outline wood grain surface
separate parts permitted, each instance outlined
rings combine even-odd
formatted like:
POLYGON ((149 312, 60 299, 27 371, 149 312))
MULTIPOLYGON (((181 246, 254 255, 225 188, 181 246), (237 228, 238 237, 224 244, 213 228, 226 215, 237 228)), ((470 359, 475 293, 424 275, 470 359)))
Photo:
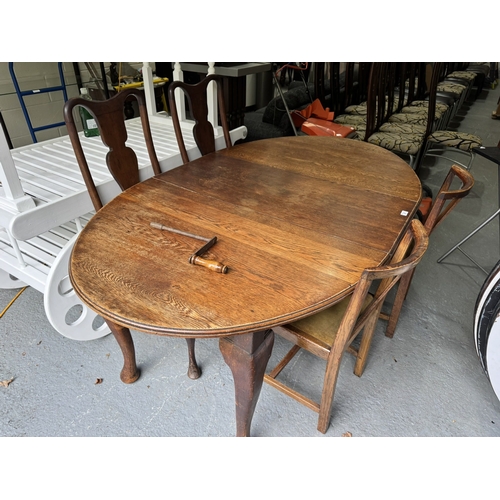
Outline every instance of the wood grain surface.
POLYGON ((70 278, 76 292, 88 306, 109 320, 136 330, 163 335, 187 337, 217 337, 260 331, 304 317, 340 300, 356 285, 363 268, 377 266, 387 260, 419 205, 422 190, 418 178, 404 161, 386 150, 363 142, 325 137, 289 137, 248 143, 208 155, 130 188, 103 207, 87 225, 76 242, 70 264, 70 278), (189 257, 203 244, 197 239, 152 228, 151 221, 208 238, 217 237, 217 243, 203 256, 228 265, 227 275, 188 263, 189 257))

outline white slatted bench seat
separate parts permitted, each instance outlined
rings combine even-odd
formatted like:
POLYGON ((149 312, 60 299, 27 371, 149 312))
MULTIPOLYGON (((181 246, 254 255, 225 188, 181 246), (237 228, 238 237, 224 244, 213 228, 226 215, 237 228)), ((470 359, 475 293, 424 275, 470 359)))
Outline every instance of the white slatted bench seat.
MULTIPOLYGON (((0 190, 0 288, 19 288, 26 285, 31 286, 43 294, 45 311, 51 324, 60 334, 75 340, 92 340, 108 334, 107 326, 99 317, 80 302, 71 288, 68 277, 68 262, 77 234, 93 214, 93 206, 78 166, 69 137, 63 137, 15 149, 9 152, 5 138, 0 128, 1 185, 0 190)), ((101 198, 106 203, 120 192, 120 188, 112 178, 105 164, 106 148, 99 137, 81 138, 101 198)), ((182 164, 173 128, 167 116, 151 116, 150 123, 155 147, 162 171, 167 171, 182 164)), ((153 175, 142 133, 140 118, 127 121, 128 145, 137 153, 142 181, 153 175)), ((200 156, 191 133, 192 123, 185 122, 185 140, 191 160, 200 156)), ((231 132, 232 143, 246 136, 246 127, 239 127, 231 132)), ((225 147, 222 131, 216 139, 216 149, 225 147)))

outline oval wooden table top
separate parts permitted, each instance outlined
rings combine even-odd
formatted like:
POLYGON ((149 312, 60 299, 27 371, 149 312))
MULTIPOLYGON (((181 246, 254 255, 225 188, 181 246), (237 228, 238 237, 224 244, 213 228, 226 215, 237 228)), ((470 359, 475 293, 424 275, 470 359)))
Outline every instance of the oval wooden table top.
POLYGON ((265 330, 300 318, 320 310, 342 299, 356 284, 363 269, 384 263, 393 251, 421 201, 421 184, 414 172, 402 159, 382 148, 358 141, 328 137, 303 136, 264 140, 243 144, 203 157, 134 186, 118 196, 95 215, 80 234, 75 244, 70 263, 70 278, 75 291, 87 305, 107 319, 132 329, 151 333, 185 337, 218 337, 265 330), (217 243, 203 256, 223 262, 229 269, 225 275, 190 263, 189 257, 203 245, 203 241, 150 227, 151 221, 208 238, 217 237, 217 243))

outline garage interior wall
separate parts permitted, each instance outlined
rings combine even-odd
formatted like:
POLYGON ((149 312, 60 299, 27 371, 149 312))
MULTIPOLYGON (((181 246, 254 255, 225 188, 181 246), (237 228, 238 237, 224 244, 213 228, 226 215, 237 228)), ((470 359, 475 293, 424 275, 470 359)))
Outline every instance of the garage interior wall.
MULTIPOLYGON (((9 135, 14 148, 33 143, 10 73, 8 62, 0 62, 0 109, 9 135)), ((60 81, 57 62, 16 62, 13 67, 21 90, 40 89, 60 85, 60 81)), ((28 96, 24 98, 33 127, 37 127, 63 121, 63 93, 60 91, 28 96)), ((63 69, 68 98, 74 97, 80 94, 72 62, 64 62, 63 69)), ((45 140, 67 135, 66 127, 59 127, 36 132, 36 136, 39 142, 45 140)), ((83 86, 92 84, 92 78, 84 62, 78 63, 83 86)), ((136 69, 142 68, 142 62, 128 63, 136 69)), ((100 76, 100 63, 92 63, 100 76)), ((108 72, 110 63, 104 63, 106 72, 108 72)))

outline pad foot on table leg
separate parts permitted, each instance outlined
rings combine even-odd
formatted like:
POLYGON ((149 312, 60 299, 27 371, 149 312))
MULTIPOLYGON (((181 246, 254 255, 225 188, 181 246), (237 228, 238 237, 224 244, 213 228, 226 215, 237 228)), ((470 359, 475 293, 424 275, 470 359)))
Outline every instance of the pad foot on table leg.
POLYGON ((129 329, 118 325, 110 321, 105 320, 118 343, 122 351, 124 360, 124 364, 120 374, 120 378, 125 384, 130 384, 136 381, 140 376, 140 371, 136 364, 135 349, 132 337, 129 329))

